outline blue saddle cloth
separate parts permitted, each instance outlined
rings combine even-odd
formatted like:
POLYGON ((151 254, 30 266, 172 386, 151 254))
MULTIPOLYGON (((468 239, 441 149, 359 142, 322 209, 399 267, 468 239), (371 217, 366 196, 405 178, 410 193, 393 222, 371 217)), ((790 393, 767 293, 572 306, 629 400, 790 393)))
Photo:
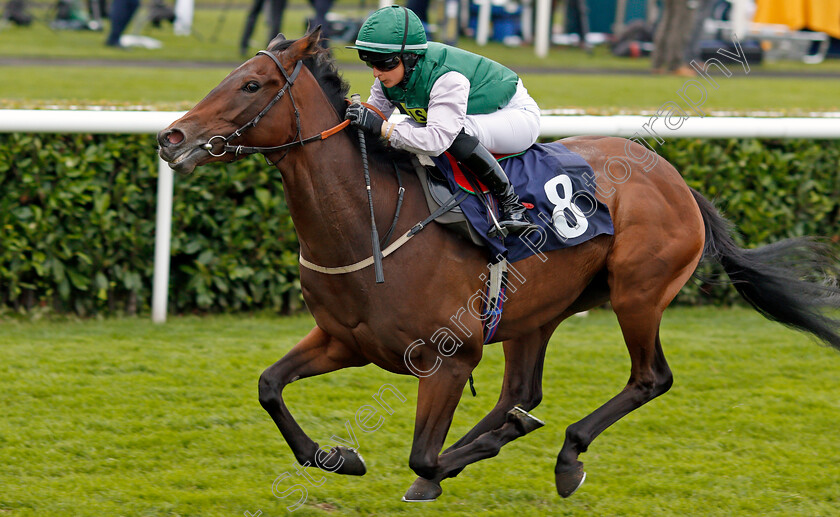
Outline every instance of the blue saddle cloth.
MULTIPOLYGON (((558 142, 546 144, 535 144, 523 154, 502 159, 501 163, 521 201, 529 208, 527 212, 531 220, 540 228, 517 236, 490 238, 486 234, 493 224, 484 204, 478 196, 468 196, 460 205, 468 221, 484 239, 495 262, 503 256, 512 263, 540 253, 576 245, 602 234, 613 235, 614 229, 608 208, 597 201, 594 194, 595 174, 584 159, 558 142)), ((432 158, 447 179, 452 193, 461 187, 456 183, 451 165, 445 155, 432 158)), ((485 194, 492 206, 497 204, 490 194, 485 194)))

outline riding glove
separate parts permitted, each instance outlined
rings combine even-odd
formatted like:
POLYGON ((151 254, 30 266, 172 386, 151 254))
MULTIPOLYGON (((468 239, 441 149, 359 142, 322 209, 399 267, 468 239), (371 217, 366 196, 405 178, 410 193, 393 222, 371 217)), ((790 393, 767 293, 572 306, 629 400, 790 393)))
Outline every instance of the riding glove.
POLYGON ((380 136, 383 119, 372 110, 360 104, 351 104, 346 111, 345 119, 350 120, 352 125, 363 129, 375 135, 380 136))

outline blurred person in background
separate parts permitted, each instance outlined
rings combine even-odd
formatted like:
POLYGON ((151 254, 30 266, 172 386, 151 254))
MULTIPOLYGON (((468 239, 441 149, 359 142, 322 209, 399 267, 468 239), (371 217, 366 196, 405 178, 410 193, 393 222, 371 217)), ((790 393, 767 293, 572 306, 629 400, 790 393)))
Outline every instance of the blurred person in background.
POLYGON ((415 13, 424 25, 425 27, 428 23, 428 11, 430 0, 407 0, 406 7, 415 13))
POLYGON ((333 4, 334 0, 309 0, 310 5, 314 8, 314 16, 312 20, 311 28, 314 29, 316 27, 321 26, 322 30, 322 38, 320 44, 325 48, 330 47, 327 40, 330 36, 329 26, 326 20, 326 16, 333 4))
POLYGON ((9 0, 4 7, 3 18, 4 19, 19 26, 28 26, 33 22, 33 17, 27 10, 25 0, 9 0))
POLYGON ((702 61, 701 56, 701 37, 703 33, 703 28, 705 20, 711 17, 714 6, 720 1, 718 0, 696 0, 688 2, 693 11, 693 23, 689 39, 686 46, 685 52, 684 63, 690 63, 693 61, 702 61))
POLYGON ((700 38, 703 33, 703 24, 707 18, 711 17, 713 7, 721 0, 663 0, 662 11, 653 41, 654 47, 651 57, 651 65, 655 74, 669 74, 687 77, 693 77, 697 75, 697 71, 689 65, 694 60, 700 60, 700 38))
MULTIPOLYGON (((254 1, 247 15, 240 43, 240 53, 244 58, 248 53, 250 40, 256 24, 257 19, 265 4, 265 0, 254 0, 254 1)), ((267 42, 270 42, 281 30, 283 13, 286 6, 286 0, 268 0, 269 4, 269 9, 267 22, 268 28, 268 33, 267 42)))
POLYGON ((700 39, 705 19, 711 16, 712 9, 717 0, 663 0, 662 14, 656 29, 654 40, 654 50, 652 54, 652 73, 660 74, 664 73, 687 77, 697 76, 697 72, 689 65, 692 60, 698 60, 700 56, 700 39))
MULTIPOLYGON (((248 55, 250 40, 256 24, 257 19, 263 7, 266 0, 255 0, 248 13, 240 42, 240 53, 244 58, 248 55)), ((287 0, 268 0, 269 4, 267 44, 281 32, 283 14, 287 4, 287 0)), ((326 20, 326 16, 332 6, 334 0, 308 0, 314 11, 314 15, 311 21, 311 28, 321 25, 323 38, 329 38, 329 27, 326 20)), ((325 39, 321 39, 321 44, 325 49, 328 45, 325 39)))
POLYGON ((110 11, 109 16, 111 23, 110 31, 106 40, 106 45, 111 47, 120 48, 125 48, 120 42, 120 37, 129 24, 139 5, 139 0, 113 0, 110 11))
POLYGON ((688 45, 693 25, 692 9, 688 5, 695 0, 663 0, 661 15, 654 37, 654 50, 652 54, 652 71, 657 74, 668 73, 679 75, 691 75, 692 70, 685 62, 686 49, 688 45))

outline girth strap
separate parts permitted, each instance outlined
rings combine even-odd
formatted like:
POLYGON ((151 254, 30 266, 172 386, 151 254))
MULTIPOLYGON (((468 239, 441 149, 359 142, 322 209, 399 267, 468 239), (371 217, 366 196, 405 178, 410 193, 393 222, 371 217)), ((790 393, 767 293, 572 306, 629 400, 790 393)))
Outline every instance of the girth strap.
MULTIPOLYGON (((388 256, 399 248, 424 228, 431 222, 460 204, 469 194, 463 191, 459 191, 458 193, 454 194, 442 205, 438 209, 425 219, 414 226, 384 250, 382 252, 383 258, 388 256)), ((374 263, 374 258, 371 256, 361 261, 346 266, 334 267, 326 267, 315 264, 303 258, 302 253, 299 257, 300 265, 317 272, 334 275, 355 272, 370 266, 374 263)))

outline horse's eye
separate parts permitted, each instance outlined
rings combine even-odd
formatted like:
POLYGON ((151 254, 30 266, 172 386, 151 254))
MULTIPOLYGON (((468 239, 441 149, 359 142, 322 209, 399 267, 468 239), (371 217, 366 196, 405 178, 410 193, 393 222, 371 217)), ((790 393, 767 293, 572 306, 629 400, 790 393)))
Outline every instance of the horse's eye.
POLYGON ((260 84, 254 81, 251 81, 244 85, 242 89, 247 92, 252 93, 254 93, 260 89, 260 84))

